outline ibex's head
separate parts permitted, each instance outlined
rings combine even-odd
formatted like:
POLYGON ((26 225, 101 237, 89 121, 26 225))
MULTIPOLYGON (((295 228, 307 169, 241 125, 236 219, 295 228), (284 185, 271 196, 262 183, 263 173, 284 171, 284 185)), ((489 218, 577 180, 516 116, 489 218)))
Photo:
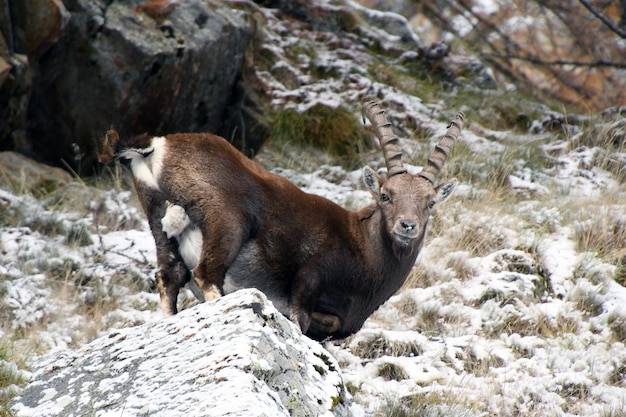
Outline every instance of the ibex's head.
POLYGON ((371 122, 375 133, 380 141, 388 170, 387 177, 383 178, 377 174, 369 167, 365 167, 363 174, 364 181, 381 209, 387 233, 394 243, 393 247, 397 255, 407 251, 419 250, 422 244, 431 211, 436 204, 445 200, 452 194, 457 182, 453 180, 436 186, 435 181, 463 126, 464 118, 463 113, 459 113, 448 129, 446 133, 428 159, 426 166, 416 175, 409 174, 403 166, 401 159, 402 155, 398 148, 398 138, 393 134, 390 123, 386 120, 385 113, 375 101, 364 105, 363 112, 371 122))

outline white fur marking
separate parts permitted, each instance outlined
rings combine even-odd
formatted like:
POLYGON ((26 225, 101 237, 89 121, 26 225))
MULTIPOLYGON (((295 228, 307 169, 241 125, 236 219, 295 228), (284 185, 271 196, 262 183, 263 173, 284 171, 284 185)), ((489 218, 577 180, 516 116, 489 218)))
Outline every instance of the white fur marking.
POLYGON ((176 205, 171 205, 167 207, 166 212, 161 221, 162 223, 162 229, 166 234, 168 238, 177 237, 183 233, 184 229, 190 225, 190 220, 183 207, 176 205))
POLYGON ((165 157, 166 149, 166 137, 154 137, 152 140, 152 145, 154 149, 153 154, 148 158, 151 159, 151 169, 155 182, 158 184, 161 174, 163 167, 165 157))

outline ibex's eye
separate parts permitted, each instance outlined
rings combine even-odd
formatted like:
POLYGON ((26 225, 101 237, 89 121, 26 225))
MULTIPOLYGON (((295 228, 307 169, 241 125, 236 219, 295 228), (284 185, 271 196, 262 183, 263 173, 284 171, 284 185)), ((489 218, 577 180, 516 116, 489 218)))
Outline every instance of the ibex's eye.
POLYGON ((383 192, 382 194, 381 192, 381 200, 384 202, 391 202, 391 199, 389 195, 383 192))
POLYGON ((434 199, 430 199, 427 204, 428 208, 431 209, 435 206, 435 201, 434 199))

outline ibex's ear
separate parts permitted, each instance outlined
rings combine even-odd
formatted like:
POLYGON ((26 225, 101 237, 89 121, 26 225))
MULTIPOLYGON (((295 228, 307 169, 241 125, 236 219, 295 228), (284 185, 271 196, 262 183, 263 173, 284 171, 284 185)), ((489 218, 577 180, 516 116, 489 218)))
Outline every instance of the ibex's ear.
POLYGON ((382 185, 382 179, 373 169, 366 165, 363 169, 363 180, 365 184, 376 199, 378 199, 380 195, 380 189, 382 185))
POLYGON ((436 204, 445 201, 453 192, 458 182, 455 178, 447 183, 441 184, 435 188, 437 192, 434 200, 436 204))

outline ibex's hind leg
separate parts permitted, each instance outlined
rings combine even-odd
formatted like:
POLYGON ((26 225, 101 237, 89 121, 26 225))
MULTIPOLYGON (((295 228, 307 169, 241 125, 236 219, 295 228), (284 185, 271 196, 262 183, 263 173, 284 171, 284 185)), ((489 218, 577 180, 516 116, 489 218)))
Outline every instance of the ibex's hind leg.
POLYGON ((244 242, 244 238, 242 233, 236 230, 231 230, 217 225, 213 225, 203 232, 203 236, 202 251, 199 264, 193 271, 193 277, 203 293, 206 300, 216 299, 222 295, 225 276, 225 273, 232 264, 239 253, 244 242))

